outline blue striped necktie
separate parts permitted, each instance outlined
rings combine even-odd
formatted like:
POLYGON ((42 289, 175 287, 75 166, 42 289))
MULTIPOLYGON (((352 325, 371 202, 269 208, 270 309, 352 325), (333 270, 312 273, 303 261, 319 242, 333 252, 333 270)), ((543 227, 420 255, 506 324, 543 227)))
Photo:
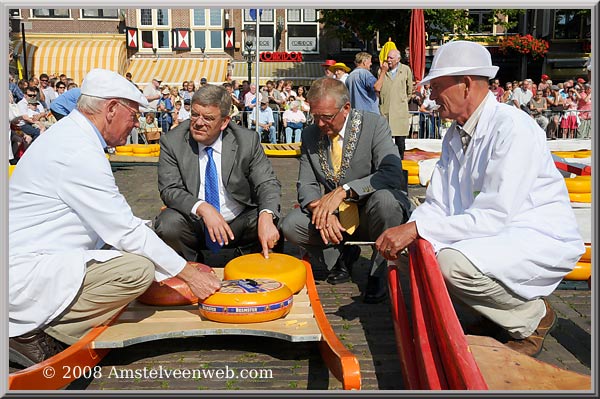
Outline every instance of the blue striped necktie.
MULTIPOLYGON (((213 157, 213 147, 207 147, 205 148, 208 158, 205 173, 205 201, 214 207, 220 213, 219 187, 218 182, 218 174, 213 157)), ((210 249, 213 253, 217 253, 222 248, 218 241, 212 242, 205 226, 205 241, 208 249, 210 249)))

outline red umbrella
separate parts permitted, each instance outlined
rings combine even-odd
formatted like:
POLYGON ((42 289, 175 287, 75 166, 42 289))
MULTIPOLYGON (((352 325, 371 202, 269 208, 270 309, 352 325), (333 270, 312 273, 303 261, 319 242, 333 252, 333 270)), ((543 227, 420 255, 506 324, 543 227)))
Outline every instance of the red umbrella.
POLYGON ((409 61, 415 80, 418 82, 423 79, 425 70, 425 34, 424 13, 422 9, 412 9, 410 25, 409 46, 409 54, 410 56, 409 61))

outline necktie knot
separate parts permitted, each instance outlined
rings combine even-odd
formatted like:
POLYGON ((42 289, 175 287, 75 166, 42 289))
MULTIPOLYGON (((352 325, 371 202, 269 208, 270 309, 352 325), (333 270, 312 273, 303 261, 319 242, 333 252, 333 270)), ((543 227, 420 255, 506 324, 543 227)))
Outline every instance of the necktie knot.
POLYGON ((460 128, 459 132, 462 144, 463 151, 466 151, 467 148, 471 139, 471 137, 465 130, 461 129, 460 128))
POLYGON ((206 147, 205 150, 207 153, 209 158, 212 158, 214 148, 210 147, 206 147))

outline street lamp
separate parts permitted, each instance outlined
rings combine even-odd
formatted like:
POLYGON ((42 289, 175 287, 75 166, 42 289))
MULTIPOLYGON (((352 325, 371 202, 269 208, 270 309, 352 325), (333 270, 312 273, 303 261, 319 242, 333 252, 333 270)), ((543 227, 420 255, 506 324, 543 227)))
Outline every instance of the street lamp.
POLYGON ((254 27, 249 26, 243 31, 245 34, 245 51, 243 55, 247 63, 248 67, 248 81, 250 85, 252 81, 252 64, 254 61, 254 57, 255 53, 253 50, 254 44, 256 37, 256 31, 254 27))

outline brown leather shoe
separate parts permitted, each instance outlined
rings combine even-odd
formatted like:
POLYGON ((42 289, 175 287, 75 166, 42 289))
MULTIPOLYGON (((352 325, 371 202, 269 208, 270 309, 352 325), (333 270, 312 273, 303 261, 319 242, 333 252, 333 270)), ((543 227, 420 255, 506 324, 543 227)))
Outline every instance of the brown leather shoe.
POLYGON ((529 356, 536 357, 541 353, 544 341, 546 337, 556 325, 557 321, 557 316, 546 299, 544 299, 546 310, 546 315, 543 317, 535 331, 528 337, 523 339, 513 339, 506 343, 505 345, 510 348, 521 353, 529 356))
POLYGON ((58 341, 39 329, 20 336, 9 338, 9 360, 24 367, 29 367, 41 362, 59 353, 65 349, 66 345, 58 341))

